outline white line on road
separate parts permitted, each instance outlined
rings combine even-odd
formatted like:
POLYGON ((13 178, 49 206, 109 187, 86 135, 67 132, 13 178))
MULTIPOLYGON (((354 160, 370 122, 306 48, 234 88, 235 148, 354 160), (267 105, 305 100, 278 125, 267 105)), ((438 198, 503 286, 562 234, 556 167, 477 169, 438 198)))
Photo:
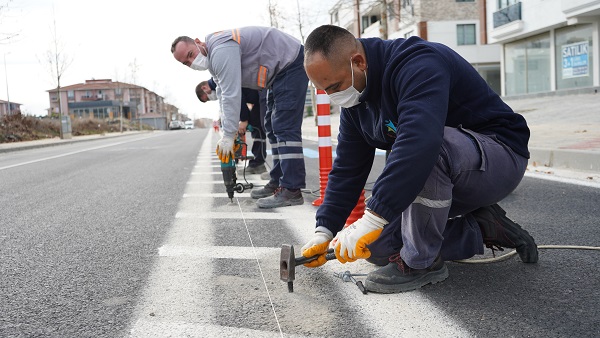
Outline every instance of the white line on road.
MULTIPOLYGON (((225 246, 205 246, 201 247, 197 246, 182 246, 166 245, 159 248, 158 254, 162 257, 171 257, 190 256, 202 258, 223 259, 255 259, 253 247, 225 246)), ((261 259, 277 256, 280 252, 282 248, 255 247, 257 256, 261 259)))
MULTIPOLYGON (((210 211, 199 213, 181 212, 177 212, 176 218, 206 219, 240 219, 240 215, 236 213, 232 210, 231 212, 210 212, 210 211)), ((271 212, 253 212, 251 213, 245 214, 245 219, 250 219, 254 220, 259 219, 267 220, 284 219, 293 219, 297 217, 297 215, 291 214, 271 212)))
MULTIPOLYGON (((229 286, 232 280, 255 283, 251 278, 234 276, 215 275, 214 258, 255 259, 254 252, 251 248, 214 246, 215 238, 215 229, 211 218, 215 216, 223 216, 228 213, 186 213, 187 210, 195 211, 199 208, 207 208, 212 198, 207 198, 197 185, 187 185, 184 194, 188 198, 183 198, 179 206, 179 216, 191 215, 191 218, 176 217, 163 245, 158 251, 159 255, 150 275, 141 300, 136 309, 129 337, 140 337, 277 337, 281 336, 276 325, 270 326, 269 320, 263 323, 264 330, 215 325, 215 321, 221 316, 212 306, 212 301, 219 301, 218 296, 214 294, 215 285, 229 286)), ((258 248, 259 257, 277 257, 278 248, 258 248)), ((209 133, 203 143, 201 154, 212 150, 210 139, 213 135, 209 133)), ((231 325, 244 325, 243 317, 237 322, 232 322, 231 325)), ((203 163, 196 163, 201 168, 203 163)), ((252 299, 257 300, 260 304, 261 299, 252 299)))
POLYGON ((526 172, 525 175, 527 177, 546 180, 550 181, 570 184, 589 187, 596 188, 600 188, 600 182, 586 181, 572 178, 568 178, 539 173, 526 172))
POLYGON ((165 135, 167 134, 159 134, 141 138, 113 143, 105 145, 89 148, 62 154, 48 157, 30 161, 20 163, 3 167, 0 167, 0 170, 3 170, 12 168, 26 165, 40 162, 54 159, 68 156, 80 153, 111 147, 118 145, 134 142, 151 138, 165 135))

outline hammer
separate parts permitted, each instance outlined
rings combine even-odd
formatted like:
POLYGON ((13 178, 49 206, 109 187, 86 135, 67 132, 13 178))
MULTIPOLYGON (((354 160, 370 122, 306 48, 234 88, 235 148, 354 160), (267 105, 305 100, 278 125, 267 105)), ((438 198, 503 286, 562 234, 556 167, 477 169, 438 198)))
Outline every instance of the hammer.
MULTIPOLYGON (((301 265, 315 260, 320 256, 307 257, 301 256, 296 258, 294 254, 294 249, 292 245, 283 244, 282 246, 280 260, 280 279, 283 281, 288 283, 288 292, 293 293, 293 282, 295 279, 295 269, 297 265, 301 265)), ((330 248, 325 256, 327 260, 332 260, 336 258, 333 248, 330 248)))

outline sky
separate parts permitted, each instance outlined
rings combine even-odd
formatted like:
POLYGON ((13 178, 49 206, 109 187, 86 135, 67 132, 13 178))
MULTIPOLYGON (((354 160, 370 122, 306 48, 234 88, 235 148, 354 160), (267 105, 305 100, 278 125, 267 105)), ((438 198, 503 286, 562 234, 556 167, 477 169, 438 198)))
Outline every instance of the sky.
MULTIPOLYGON (((37 116, 45 115, 49 104, 48 90, 57 87, 56 78, 50 74, 50 67, 45 60, 55 41, 52 32, 56 26, 57 40, 70 63, 63 73, 61 86, 83 83, 90 79, 110 79, 139 85, 155 92, 191 118, 215 118, 219 115, 217 102, 200 103, 193 92, 196 84, 211 77, 208 72, 195 71, 177 62, 170 53, 170 45, 177 36, 186 35, 203 41, 206 34, 225 29, 254 25, 269 26, 268 0, 229 0, 217 1, 195 0, 146 1, 140 0, 106 0, 102 1, 66 0, 0 0, 0 62, 5 63, 0 66, 0 99, 19 103, 24 114, 37 116)), ((320 25, 329 23, 328 11, 339 0, 299 0, 304 25, 308 26, 305 35, 320 25)), ((300 39, 300 34, 297 23, 297 2, 292 0, 273 0, 282 16, 278 18, 282 30, 300 39)))

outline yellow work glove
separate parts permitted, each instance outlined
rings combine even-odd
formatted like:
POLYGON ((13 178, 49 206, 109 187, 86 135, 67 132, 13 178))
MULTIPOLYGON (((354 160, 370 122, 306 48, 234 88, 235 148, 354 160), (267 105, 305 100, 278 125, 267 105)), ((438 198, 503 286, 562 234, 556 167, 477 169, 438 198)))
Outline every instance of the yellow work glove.
POLYGON ((315 260, 304 264, 304 266, 312 268, 320 266, 326 263, 326 255, 330 242, 334 236, 324 232, 316 231, 312 239, 304 245, 301 249, 301 254, 305 257, 310 258, 318 255, 319 257, 315 260))
POLYGON ((221 162, 225 163, 229 162, 230 159, 234 159, 235 157, 234 153, 240 145, 236 145, 233 137, 224 136, 217 142, 216 153, 221 162))
POLYGON ((338 233, 336 237, 337 241, 335 248, 336 258, 343 263, 356 261, 358 259, 364 259, 369 258, 371 254, 367 246, 378 238, 384 227, 388 222, 384 219, 373 214, 367 210, 361 218, 338 233))

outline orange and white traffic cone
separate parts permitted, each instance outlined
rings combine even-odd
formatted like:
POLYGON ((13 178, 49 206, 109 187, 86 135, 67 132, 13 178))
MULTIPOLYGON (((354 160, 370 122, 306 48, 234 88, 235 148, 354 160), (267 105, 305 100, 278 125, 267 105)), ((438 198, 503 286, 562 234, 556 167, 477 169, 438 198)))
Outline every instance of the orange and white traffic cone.
POLYGON ((322 204, 328 180, 328 175, 332 168, 332 152, 331 133, 330 102, 329 97, 324 90, 317 89, 316 101, 317 103, 317 123, 318 127, 319 151, 320 197, 312 203, 315 206, 319 206, 322 204))

